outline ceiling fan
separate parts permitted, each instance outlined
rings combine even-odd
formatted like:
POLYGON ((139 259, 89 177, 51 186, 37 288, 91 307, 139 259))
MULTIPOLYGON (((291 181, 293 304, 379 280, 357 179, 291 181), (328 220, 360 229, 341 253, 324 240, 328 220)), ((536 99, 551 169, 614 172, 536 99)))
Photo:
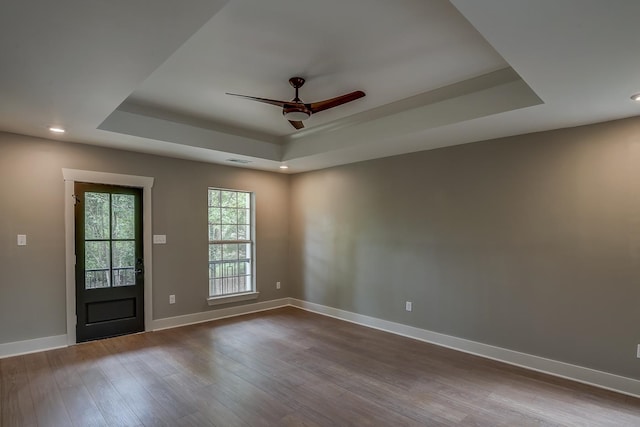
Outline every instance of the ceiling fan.
POLYGON ((240 97, 281 107, 284 116, 291 124, 294 128, 299 129, 305 128, 302 121, 308 118, 313 114, 356 100, 365 96, 365 93, 361 91, 356 91, 333 98, 322 101, 311 103, 303 103, 298 96, 298 90, 305 84, 305 79, 300 77, 291 77, 288 82, 295 88, 295 98, 290 101, 282 101, 256 97, 230 93, 226 93, 229 95, 240 97))

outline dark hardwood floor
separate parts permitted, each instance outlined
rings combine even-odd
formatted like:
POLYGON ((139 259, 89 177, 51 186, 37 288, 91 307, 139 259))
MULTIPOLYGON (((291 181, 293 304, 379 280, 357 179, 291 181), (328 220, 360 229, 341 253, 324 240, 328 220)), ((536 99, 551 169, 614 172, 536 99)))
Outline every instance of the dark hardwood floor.
POLYGON ((0 359, 0 421, 2 426, 249 426, 430 426, 451 425, 474 426, 640 426, 640 400, 514 367, 292 308, 285 308, 262 313, 157 332, 126 336, 28 355, 0 359))

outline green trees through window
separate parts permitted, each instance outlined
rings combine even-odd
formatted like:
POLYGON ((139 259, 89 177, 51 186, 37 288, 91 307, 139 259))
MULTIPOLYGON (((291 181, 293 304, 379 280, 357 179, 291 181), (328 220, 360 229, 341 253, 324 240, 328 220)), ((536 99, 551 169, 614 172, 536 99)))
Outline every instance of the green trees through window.
POLYGON ((115 194, 92 192, 86 192, 85 197, 85 254, 86 288, 99 288, 115 286, 126 286, 135 284, 135 196, 128 194, 115 194))

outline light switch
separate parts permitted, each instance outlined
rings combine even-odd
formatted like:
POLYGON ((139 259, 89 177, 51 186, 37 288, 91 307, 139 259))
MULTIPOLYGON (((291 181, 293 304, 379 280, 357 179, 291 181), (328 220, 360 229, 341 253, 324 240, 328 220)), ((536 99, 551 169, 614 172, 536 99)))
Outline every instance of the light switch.
POLYGON ((166 244, 166 235, 153 235, 153 243, 156 244, 166 244))
POLYGON ((27 244, 27 236, 24 234, 18 234, 17 237, 17 245, 20 246, 26 246, 27 244))

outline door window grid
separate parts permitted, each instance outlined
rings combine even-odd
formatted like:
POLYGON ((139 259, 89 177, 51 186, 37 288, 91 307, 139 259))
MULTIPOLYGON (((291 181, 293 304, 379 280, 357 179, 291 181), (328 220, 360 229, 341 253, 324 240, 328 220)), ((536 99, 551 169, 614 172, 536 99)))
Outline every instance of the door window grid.
POLYGON ((208 217, 209 253, 209 297, 223 296, 254 291, 252 269, 253 239, 251 193, 238 191, 210 188, 208 194, 208 217))
POLYGON ((86 192, 85 200, 85 289, 93 289, 135 285, 135 201, 134 196, 126 194, 115 194, 92 192, 86 192))

